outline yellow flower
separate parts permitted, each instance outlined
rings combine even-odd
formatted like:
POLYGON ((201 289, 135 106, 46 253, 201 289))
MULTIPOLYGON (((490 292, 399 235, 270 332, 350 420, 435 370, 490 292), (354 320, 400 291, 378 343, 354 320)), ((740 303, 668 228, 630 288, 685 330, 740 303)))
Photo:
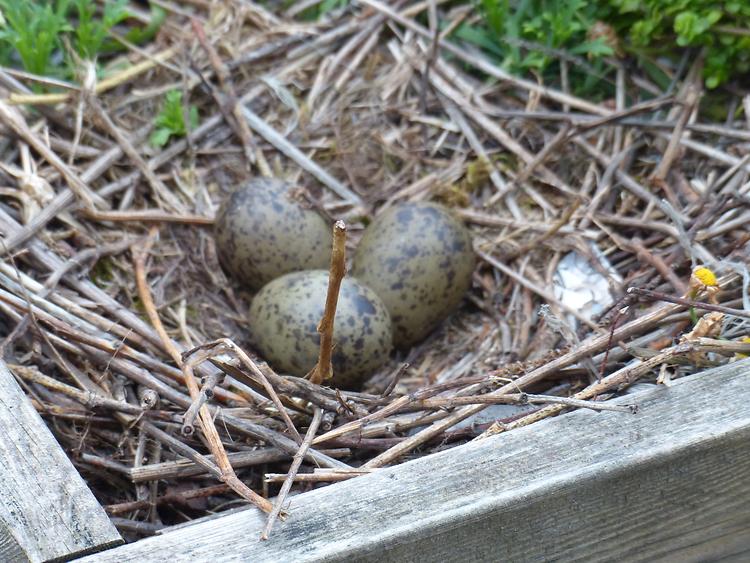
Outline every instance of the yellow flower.
POLYGON ((704 293, 709 303, 717 304, 717 295, 720 290, 715 273, 707 267, 702 266, 695 269, 690 277, 685 297, 689 299, 695 299, 699 294, 704 293))
POLYGON ((694 270, 693 275, 702 284, 707 287, 714 287, 718 286, 716 276, 713 271, 706 267, 699 267, 694 270))

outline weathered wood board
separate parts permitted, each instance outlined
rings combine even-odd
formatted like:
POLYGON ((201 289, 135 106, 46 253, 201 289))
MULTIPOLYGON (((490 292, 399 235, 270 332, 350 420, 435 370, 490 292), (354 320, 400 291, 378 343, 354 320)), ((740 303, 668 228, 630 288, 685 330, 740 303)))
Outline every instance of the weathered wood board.
POLYGON ((288 521, 277 524, 270 541, 259 542, 265 518, 257 510, 249 510, 195 524, 83 559, 91 562, 190 561, 464 561, 667 561, 750 561, 750 359, 679 380, 672 386, 617 399, 620 403, 637 402, 639 414, 579 411, 365 476, 293 497, 288 521))
POLYGON ((0 360, 0 561, 43 561, 74 556, 122 543, 120 536, 99 504, 16 382, 4 363, 0 360))

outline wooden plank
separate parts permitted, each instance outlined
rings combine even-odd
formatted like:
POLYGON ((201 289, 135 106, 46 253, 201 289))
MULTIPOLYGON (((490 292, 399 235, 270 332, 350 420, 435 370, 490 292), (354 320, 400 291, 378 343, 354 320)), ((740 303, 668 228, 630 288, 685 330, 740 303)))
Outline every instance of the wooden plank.
POLYGON ((258 541, 265 519, 257 510, 244 511, 179 529, 89 557, 83 561, 118 562, 151 560, 200 561, 437 561, 670 560, 675 561, 750 560, 750 359, 679 380, 670 388, 661 387, 615 401, 639 403, 639 414, 580 411, 476 442, 294 497, 287 522, 278 524, 268 542, 258 541))
POLYGON ((0 561, 42 561, 74 556, 122 543, 122 539, 97 501, 14 379, 4 363, 0 360, 0 561))

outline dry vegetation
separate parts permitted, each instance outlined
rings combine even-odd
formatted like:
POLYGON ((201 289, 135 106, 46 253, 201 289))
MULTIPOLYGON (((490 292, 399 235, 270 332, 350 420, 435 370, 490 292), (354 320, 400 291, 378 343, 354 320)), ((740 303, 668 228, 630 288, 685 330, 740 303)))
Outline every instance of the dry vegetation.
POLYGON ((748 353, 748 286, 750 98, 733 91, 726 123, 707 122, 701 115, 700 59, 673 73, 672 87, 664 92, 616 59, 616 99, 595 103, 509 75, 471 47, 449 42, 436 29, 437 15, 448 28, 471 14, 432 1, 384 3, 368 0, 310 24, 249 2, 162 3, 169 14, 156 40, 108 63, 104 80, 82 64, 83 86, 54 95, 31 92, 35 78, 0 70, 2 140, 0 227, 3 237, 0 294, 3 358, 121 531, 132 539, 182 521, 245 504, 233 490, 270 511, 264 499, 276 496, 296 453, 293 491, 351 477, 485 435, 507 431, 572 407, 607 408, 605 399, 639 380, 663 382, 748 353), (372 378, 362 393, 344 392, 271 372, 247 343, 244 316, 251 296, 220 272, 211 233, 211 219, 222 196, 251 175, 281 176, 307 188, 315 205, 347 223, 353 248, 367 219, 398 200, 439 200, 455 209, 472 228, 478 260, 473 289, 461 309, 430 338, 372 378), (606 273, 592 248, 606 256, 621 278, 608 277, 616 301, 593 320, 555 298, 551 281, 561 257, 575 250, 606 273), (166 91, 181 90, 185 113, 198 107, 199 125, 157 149, 148 142, 166 91), (716 288, 690 275, 697 265, 709 266, 720 278, 716 288), (494 402, 523 405, 516 414, 481 413, 494 402), (736 120, 733 109, 744 104, 744 117, 736 120), (690 323, 710 313, 695 331, 690 323), (691 307, 692 300, 720 307, 691 307))

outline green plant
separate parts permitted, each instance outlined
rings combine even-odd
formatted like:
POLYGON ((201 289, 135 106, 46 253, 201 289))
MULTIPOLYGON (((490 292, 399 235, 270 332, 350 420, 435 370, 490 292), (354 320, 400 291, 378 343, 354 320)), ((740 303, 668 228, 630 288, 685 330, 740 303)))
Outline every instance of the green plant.
POLYGON ((707 87, 714 88, 728 80, 732 75, 739 76, 750 71, 750 35, 746 32, 750 26, 750 3, 743 0, 732 0, 721 3, 709 0, 609 0, 614 10, 611 16, 613 25, 622 36, 630 39, 635 53, 671 54, 675 43, 680 47, 702 48, 705 56, 704 76, 707 87))
MULTIPOLYGON (((126 7, 128 0, 105 0, 98 10, 96 0, 0 0, 0 64, 19 66, 36 75, 72 77, 75 70, 65 50, 65 38, 70 39, 70 44, 80 57, 91 60, 101 54, 118 48, 117 44, 107 39, 111 29, 128 18, 126 7)), ((152 18, 145 28, 131 27, 125 35, 130 42, 139 43, 151 39, 165 19, 165 12, 159 8, 152 8, 152 18)))
POLYGON ((125 8, 128 0, 118 0, 114 2, 108 2, 104 4, 103 11, 101 18, 95 18, 96 6, 91 0, 74 0, 77 11, 78 21, 75 31, 76 41, 75 45, 79 55, 87 59, 94 60, 101 50, 109 30, 126 18, 128 14, 125 8))
POLYGON ((595 85, 593 70, 603 72, 600 57, 613 55, 615 50, 612 38, 597 37, 593 30, 604 25, 626 52, 639 58, 646 71, 653 75, 657 66, 650 62, 657 57, 679 58, 681 48, 687 47, 702 51, 704 55, 704 77, 708 88, 715 88, 733 76, 739 76, 750 71, 750 3, 745 0, 732 0, 721 3, 711 0, 475 0, 484 16, 482 22, 459 26, 453 36, 476 45, 516 74, 533 71, 542 75, 546 81, 555 81, 558 75, 557 66, 559 60, 569 60, 573 72, 579 71, 577 77, 590 87, 595 85))
MULTIPOLYGON (((155 129, 150 138, 151 145, 157 147, 161 147, 165 145, 172 136, 185 136, 188 131, 184 117, 182 99, 182 92, 178 90, 172 90, 166 93, 164 104, 160 112, 155 119, 155 129)), ((191 105, 188 110, 188 115, 189 125, 191 130, 197 127, 199 120, 198 111, 196 107, 191 105)))
POLYGON ((513 8, 508 0, 481 0, 490 28, 496 35, 497 40, 509 42, 510 65, 519 68, 545 70, 555 59, 549 55, 549 50, 564 50, 573 55, 599 56, 613 54, 612 48, 601 38, 587 40, 587 33, 596 21, 596 11, 597 3, 589 0, 526 0, 515 3, 513 8), (523 43, 532 44, 523 55, 519 45, 523 43), (515 40, 515 45, 511 45, 509 40, 515 40))
POLYGON ((603 55, 612 55, 615 49, 602 37, 589 37, 589 33, 596 23, 599 3, 595 0, 476 0, 484 18, 478 22, 465 23, 457 27, 452 36, 474 44, 512 72, 520 74, 532 71, 543 76, 546 81, 555 82, 559 74, 559 64, 561 60, 568 62, 574 87, 577 92, 588 93, 598 80, 605 77, 605 68, 598 59, 603 55))
POLYGON ((3 16, 2 27, 0 31, 0 41, 13 47, 18 54, 25 69, 32 73, 40 75, 51 75, 56 74, 50 66, 52 54, 60 48, 60 37, 63 32, 70 31, 71 27, 66 17, 70 0, 57 0, 53 2, 36 2, 28 0, 0 0, 0 10, 3 16))

